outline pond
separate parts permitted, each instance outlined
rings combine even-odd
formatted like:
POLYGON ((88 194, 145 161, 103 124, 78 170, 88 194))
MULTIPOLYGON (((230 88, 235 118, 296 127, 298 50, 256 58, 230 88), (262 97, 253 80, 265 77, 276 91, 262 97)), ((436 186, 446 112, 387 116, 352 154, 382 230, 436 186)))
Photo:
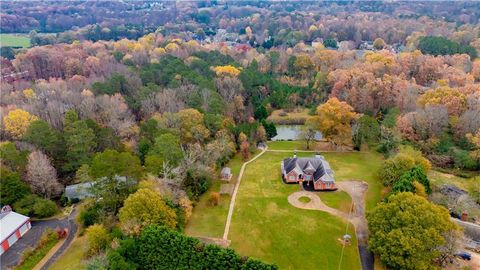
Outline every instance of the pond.
MULTIPOLYGON (((302 138, 300 138, 302 125, 276 125, 277 132, 277 136, 276 136, 271 139, 272 141, 291 140, 298 140, 302 138)), ((317 131, 315 135, 315 140, 320 140, 322 139, 322 135, 321 133, 317 131)))

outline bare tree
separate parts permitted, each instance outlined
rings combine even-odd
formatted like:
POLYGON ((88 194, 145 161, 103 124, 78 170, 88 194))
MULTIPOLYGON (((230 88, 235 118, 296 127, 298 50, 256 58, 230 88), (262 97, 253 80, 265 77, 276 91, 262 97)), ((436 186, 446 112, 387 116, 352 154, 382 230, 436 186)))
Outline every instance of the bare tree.
POLYGON ((56 171, 52 165, 48 157, 40 151, 36 150, 29 154, 28 158, 28 162, 26 170, 26 181, 30 186, 34 192, 45 197, 46 198, 50 198, 60 193, 62 189, 62 185, 58 181, 56 171))

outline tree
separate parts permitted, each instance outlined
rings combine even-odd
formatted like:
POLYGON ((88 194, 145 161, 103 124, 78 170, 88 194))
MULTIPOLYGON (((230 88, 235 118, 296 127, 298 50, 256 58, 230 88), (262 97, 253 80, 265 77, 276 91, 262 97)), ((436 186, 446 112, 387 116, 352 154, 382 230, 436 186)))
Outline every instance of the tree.
POLYGON ((254 117, 259 121, 261 121, 267 118, 268 117, 268 113, 265 107, 266 106, 261 105, 259 106, 258 106, 254 113, 254 117))
POLYGON ((373 43, 373 47, 377 50, 380 50, 384 48, 385 46, 386 45, 384 40, 380 38, 376 38, 378 39, 375 39, 373 43))
POLYGON ((352 131, 351 122, 357 118, 357 114, 354 112, 352 107, 345 102, 340 101, 336 98, 331 98, 325 103, 317 107, 317 116, 313 117, 312 120, 317 130, 321 131, 323 136, 328 140, 332 142, 336 145, 343 144, 347 144, 351 141, 352 135, 352 131))
POLYGON ((107 177, 111 178, 117 176, 125 176, 125 177, 138 180, 143 174, 143 169, 141 165, 138 157, 134 155, 129 152, 122 152, 120 153, 115 150, 108 149, 103 152, 95 154, 90 167, 90 175, 95 178, 107 177))
POLYGON ((21 151, 17 150, 16 146, 14 143, 7 141, 3 142, 0 142, 0 161, 2 166, 4 166, 12 171, 17 171, 15 172, 23 173, 26 166, 27 162, 28 151, 21 151))
POLYGON ((28 163, 26 169, 26 177, 25 179, 35 193, 41 195, 45 198, 50 198, 59 194, 62 190, 62 185, 58 182, 56 170, 52 165, 48 157, 40 151, 37 150, 30 153, 28 157, 28 163))
POLYGON ((426 199, 408 192, 401 192, 387 198, 385 202, 379 203, 367 216, 370 233, 369 242, 369 249, 379 256, 383 264, 391 269, 433 269, 434 261, 439 258, 441 254, 438 249, 446 243, 444 234, 452 230, 457 230, 456 226, 450 219, 448 210, 440 206, 430 203, 426 199))
POLYGON ((367 144, 372 143, 378 142, 381 133, 380 129, 380 125, 376 119, 372 117, 367 115, 363 115, 359 119, 354 127, 353 136, 353 141, 355 149, 360 149, 361 145, 365 143, 367 144))
POLYGON ((125 200, 124 205, 119 212, 119 218, 123 230, 128 234, 138 235, 144 228, 150 225, 163 225, 174 229, 177 223, 175 211, 168 206, 157 192, 147 188, 143 188, 132 194, 125 200))
POLYGON ((414 165, 409 171, 404 173, 400 177, 393 185, 392 192, 411 192, 415 193, 417 189, 415 185, 415 181, 419 183, 424 186, 424 192, 430 194, 431 190, 430 183, 424 170, 418 165, 414 165))
POLYGON ((60 151, 63 147, 62 148, 61 134, 52 128, 46 121, 40 120, 36 120, 31 123, 23 137, 24 140, 36 146, 38 149, 43 151, 55 159, 59 158, 60 151))
POLYGON ((401 176, 409 171, 416 166, 420 167, 415 170, 411 177, 414 180, 418 181, 425 185, 430 193, 430 187, 428 183, 424 181, 420 171, 418 169, 422 170, 424 174, 430 170, 431 166, 430 162, 425 158, 424 158, 420 152, 409 148, 403 148, 399 153, 392 157, 386 160, 382 165, 378 173, 379 178, 385 186, 393 186, 395 182, 399 180, 401 176))
POLYGON ((170 133, 166 133, 159 136, 155 139, 155 143, 150 149, 147 156, 156 156, 160 158, 164 161, 174 166, 178 165, 180 160, 182 159, 183 155, 178 137, 177 137, 170 133))
POLYGON ((13 139, 18 139, 22 138, 27 131, 28 128, 32 122, 38 119, 36 116, 32 115, 28 112, 21 109, 16 109, 9 112, 3 119, 4 126, 7 133, 11 135, 13 139))
POLYGON ((250 156, 250 145, 248 141, 249 140, 245 140, 241 142, 240 147, 240 151, 242 155, 244 161, 248 160, 250 156))
POLYGON ((99 254, 101 252, 107 248, 110 240, 110 238, 107 231, 103 225, 99 224, 95 224, 90 226, 86 229, 86 235, 88 246, 88 254, 91 256, 99 254))
POLYGON ((328 48, 338 48, 337 41, 333 39, 325 39, 323 43, 324 46, 328 48))
POLYGON ((306 145, 306 149, 309 150, 310 148, 310 144, 315 138, 316 132, 314 128, 314 127, 309 118, 306 122, 301 128, 301 133, 300 137, 305 141, 306 145))
POLYGON ((0 193, 0 200, 3 205, 12 205, 30 193, 30 189, 20 178, 19 174, 14 172, 9 172, 5 169, 1 169, 0 174, 0 185, 2 190, 0 193))
POLYGON ((66 146, 66 154, 65 156, 66 162, 63 166, 63 169, 68 172, 75 172, 81 165, 90 163, 96 144, 94 131, 90 129, 85 121, 79 120, 77 114, 72 111, 66 112, 64 134, 64 138, 66 146))

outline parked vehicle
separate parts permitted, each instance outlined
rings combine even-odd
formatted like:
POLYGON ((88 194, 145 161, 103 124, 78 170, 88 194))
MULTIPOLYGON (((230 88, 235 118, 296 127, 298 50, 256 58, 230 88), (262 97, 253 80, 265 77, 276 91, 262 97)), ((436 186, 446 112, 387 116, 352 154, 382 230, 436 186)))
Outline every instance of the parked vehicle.
POLYGON ((467 261, 471 260, 471 254, 467 252, 464 251, 462 252, 457 253, 454 255, 464 260, 469 260, 467 261))

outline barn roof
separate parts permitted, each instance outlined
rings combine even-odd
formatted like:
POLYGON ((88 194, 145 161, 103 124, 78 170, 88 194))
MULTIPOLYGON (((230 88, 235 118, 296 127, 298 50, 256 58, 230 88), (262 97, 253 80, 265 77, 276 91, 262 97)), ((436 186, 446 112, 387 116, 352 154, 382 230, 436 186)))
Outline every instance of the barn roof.
POLYGON ((26 222, 29 220, 29 217, 20 214, 12 211, 2 213, 0 217, 0 239, 1 239, 0 243, 4 241, 26 222))

